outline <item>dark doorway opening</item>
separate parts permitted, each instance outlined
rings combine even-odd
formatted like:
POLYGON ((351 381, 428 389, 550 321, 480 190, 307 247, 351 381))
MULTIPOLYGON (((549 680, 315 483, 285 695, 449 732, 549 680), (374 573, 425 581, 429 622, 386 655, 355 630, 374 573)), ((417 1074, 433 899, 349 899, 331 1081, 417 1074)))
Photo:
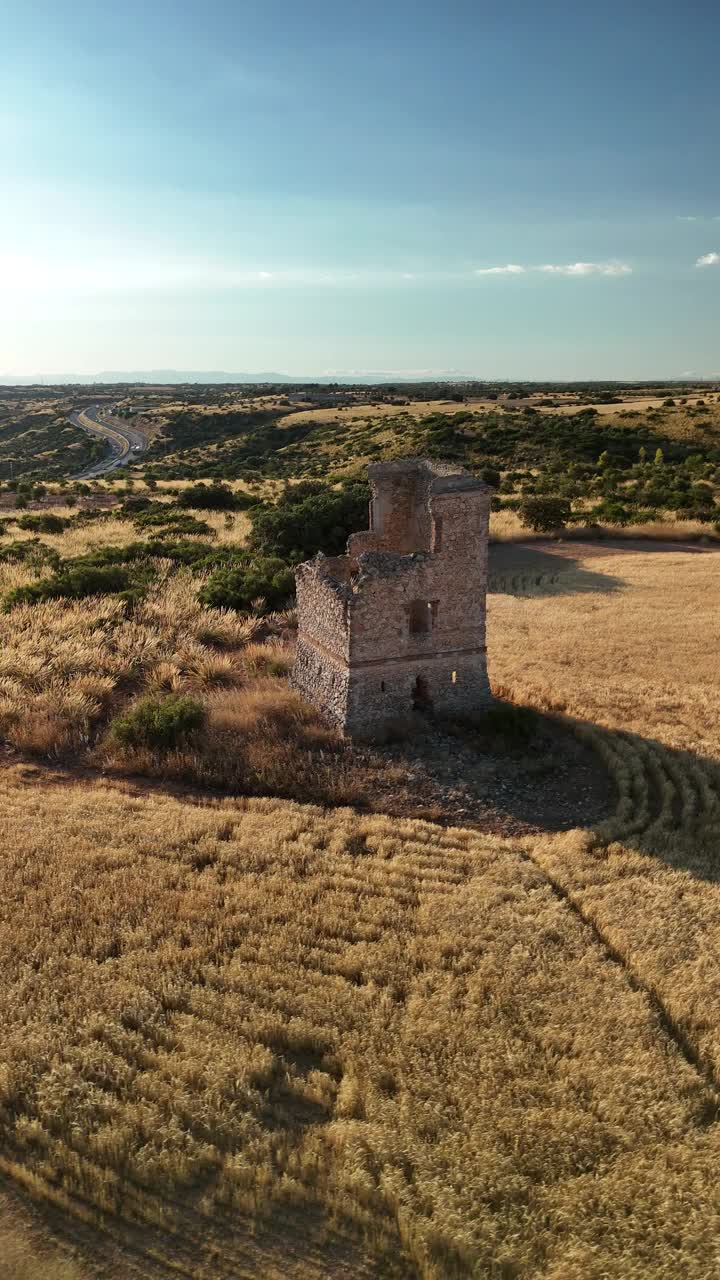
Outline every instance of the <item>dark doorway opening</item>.
POLYGON ((432 710, 432 700, 427 680, 421 674, 416 677, 413 689, 413 710, 427 712, 432 710))

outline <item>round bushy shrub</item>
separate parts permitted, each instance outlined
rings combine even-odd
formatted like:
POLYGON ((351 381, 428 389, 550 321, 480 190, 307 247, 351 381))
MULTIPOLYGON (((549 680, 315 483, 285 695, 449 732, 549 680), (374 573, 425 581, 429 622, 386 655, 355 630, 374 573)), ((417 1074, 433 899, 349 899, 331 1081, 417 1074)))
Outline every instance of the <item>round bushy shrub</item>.
POLYGON ((185 745, 189 739, 201 729, 204 723, 205 713, 201 703, 187 695, 168 695, 164 697, 147 696, 143 698, 114 720, 110 727, 110 739, 123 747, 170 751, 185 745))
POLYGON ((571 516, 571 504, 568 498, 553 496, 538 496, 525 498, 520 505, 520 514, 523 524, 536 532, 551 532, 565 528, 571 516))
POLYGON ((212 573, 204 587, 200 591, 198 597, 201 603, 213 608, 229 608, 242 611, 248 610, 256 599, 263 598, 270 609, 283 607, 294 592, 294 574, 291 568, 278 557, 259 557, 252 561, 219 568, 212 573))
POLYGON ((254 499, 243 492, 234 493, 227 485, 216 483, 211 485, 197 484, 184 489, 178 496, 178 505, 182 507, 206 510, 241 510, 246 509, 254 505, 254 499))
POLYGON ((73 522, 69 519, 48 512, 44 513, 29 513, 22 516, 17 521, 18 527, 24 530, 29 530, 41 533, 54 534, 61 533, 73 522))

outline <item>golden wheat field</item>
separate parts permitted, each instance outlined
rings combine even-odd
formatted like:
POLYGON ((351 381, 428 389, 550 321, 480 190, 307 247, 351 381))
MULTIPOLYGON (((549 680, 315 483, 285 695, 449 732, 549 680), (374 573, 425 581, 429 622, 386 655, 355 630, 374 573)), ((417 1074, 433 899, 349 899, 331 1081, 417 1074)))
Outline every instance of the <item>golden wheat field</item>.
MULTIPOLYGON (((148 784, 17 762, 0 769, 4 891, 0 900, 0 1169, 4 1181, 53 1233, 76 1244, 89 1277, 419 1277, 707 1279, 720 1269, 720 885, 720 556, 701 551, 604 554, 576 549, 554 576, 537 572, 539 552, 525 547, 490 602, 490 677, 498 694, 564 717, 601 755, 616 785, 615 811, 599 829, 505 840, 467 830, 270 799, 189 799, 148 784)), ((183 644, 206 644, 208 619, 187 608, 183 644)), ((150 649, 144 672, 172 659, 179 638, 162 622, 165 649, 150 649)), ((113 678, 103 651, 97 677, 113 678)))

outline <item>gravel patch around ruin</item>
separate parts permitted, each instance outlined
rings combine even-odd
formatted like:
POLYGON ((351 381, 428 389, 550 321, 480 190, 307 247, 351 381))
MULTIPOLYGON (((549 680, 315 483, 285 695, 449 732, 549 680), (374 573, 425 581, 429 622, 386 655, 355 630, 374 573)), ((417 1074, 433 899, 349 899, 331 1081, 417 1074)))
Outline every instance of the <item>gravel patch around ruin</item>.
POLYGON ((459 825, 508 836, 593 827, 613 813, 616 802, 615 789, 599 757, 560 723, 545 720, 529 742, 518 748, 474 739, 473 734, 447 733, 429 723, 420 727, 405 740, 373 751, 388 762, 388 784, 384 785, 382 771, 374 771, 377 784, 370 807, 391 815, 421 818, 447 825, 459 825))

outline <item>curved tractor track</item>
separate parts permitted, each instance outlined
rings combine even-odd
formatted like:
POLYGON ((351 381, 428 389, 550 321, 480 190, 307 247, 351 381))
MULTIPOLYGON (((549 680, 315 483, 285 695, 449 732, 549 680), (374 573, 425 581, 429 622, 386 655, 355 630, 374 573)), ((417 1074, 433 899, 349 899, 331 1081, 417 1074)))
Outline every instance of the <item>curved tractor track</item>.
MULTIPOLYGON (((682 961, 670 941, 675 917, 687 889, 686 873, 698 884, 720 881, 720 763, 715 759, 703 758, 625 733, 612 733, 600 728, 576 725, 577 734, 598 752, 613 779, 617 793, 616 812, 592 832, 577 858, 560 841, 525 845, 525 855, 542 872, 555 893, 591 931, 609 959, 623 969, 632 989, 643 991, 662 1029, 711 1094, 713 1122, 720 1117, 720 1058, 709 1038, 705 1002, 693 1002, 689 981, 709 942, 703 938, 704 921, 695 921, 696 932, 682 961), (625 917, 629 902, 642 900, 650 923, 645 938, 636 934, 631 916, 625 917), (674 965, 684 964, 686 977, 673 983, 674 965)), ((708 986, 705 999, 712 1005, 712 988, 708 986)))

